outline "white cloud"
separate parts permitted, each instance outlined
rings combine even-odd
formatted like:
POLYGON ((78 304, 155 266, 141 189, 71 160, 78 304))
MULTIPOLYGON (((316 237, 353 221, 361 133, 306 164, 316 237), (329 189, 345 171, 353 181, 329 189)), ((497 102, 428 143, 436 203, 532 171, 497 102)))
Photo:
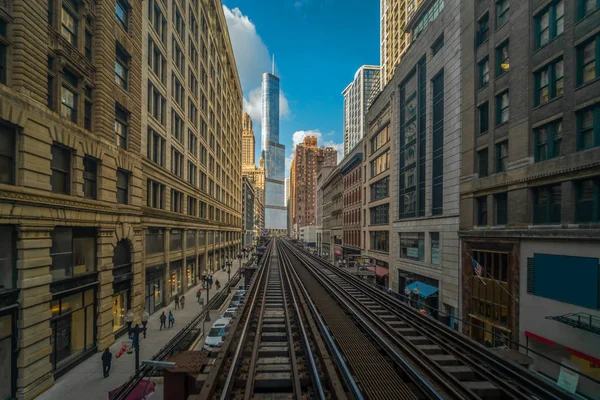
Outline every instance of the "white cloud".
POLYGON ((302 130, 294 132, 292 136, 292 146, 291 153, 286 160, 286 170, 290 170, 287 161, 290 157, 290 164, 293 158, 295 151, 296 146, 304 141, 304 138, 308 136, 316 136, 320 147, 331 147, 335 148, 338 154, 337 159, 338 164, 342 160, 343 156, 344 147, 343 143, 337 143, 332 140, 328 140, 323 142, 323 134, 318 130, 302 130))
MULTIPOLYGON (((238 71, 243 89, 248 94, 244 98, 244 111, 248 113, 254 121, 260 121, 261 117, 261 90, 262 74, 271 70, 271 58, 267 47, 258 33, 253 22, 237 8, 230 9, 223 4, 224 12, 235 56, 238 71)), ((290 115, 290 110, 288 101, 283 92, 280 90, 280 117, 285 118, 290 115)))

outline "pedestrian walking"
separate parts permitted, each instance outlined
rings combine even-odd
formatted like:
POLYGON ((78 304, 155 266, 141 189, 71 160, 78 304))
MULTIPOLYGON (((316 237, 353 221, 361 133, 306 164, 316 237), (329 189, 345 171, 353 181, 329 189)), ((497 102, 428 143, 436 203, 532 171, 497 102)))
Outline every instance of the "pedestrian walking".
POLYGON ((215 283, 216 285, 217 290, 220 290, 220 283, 218 279, 217 279, 215 283))
POLYGON ((167 319, 164 311, 163 311, 160 317, 160 326, 159 330, 162 330, 163 326, 166 330, 166 319, 167 319))
POLYGON ((106 348, 102 355, 102 359, 103 371, 104 378, 108 378, 109 374, 111 368, 112 354, 109 349, 110 348, 106 348))
POLYGON ((174 299, 175 301, 175 309, 178 309, 180 304, 180 300, 178 294, 176 294, 174 299))
POLYGON ((202 291, 199 289, 196 294, 197 300, 199 304, 201 303, 201 299, 202 291))
POLYGON ((388 294, 391 295, 392 295, 393 291, 391 287, 389 287, 387 291, 388 294))
POLYGON ((169 318, 168 316, 169 322, 169 327, 170 329, 173 325, 174 327, 174 320, 175 322, 174 316, 170 310, 169 312, 169 318))
POLYGON ((182 309, 184 309, 185 303, 185 297, 186 296, 182 295, 180 300, 181 308, 182 309))

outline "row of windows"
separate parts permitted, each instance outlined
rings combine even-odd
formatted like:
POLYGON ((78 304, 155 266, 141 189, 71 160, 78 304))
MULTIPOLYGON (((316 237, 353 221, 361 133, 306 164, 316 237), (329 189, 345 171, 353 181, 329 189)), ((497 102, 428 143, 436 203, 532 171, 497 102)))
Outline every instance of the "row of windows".
POLYGON ((344 221, 344 225, 355 225, 360 224, 360 209, 356 209, 348 211, 344 211, 343 216, 344 221))
MULTIPOLYGON (((187 196, 187 209, 184 208, 184 199, 185 195, 181 192, 175 189, 170 189, 170 211, 180 213, 186 212, 189 215, 211 220, 228 224, 234 224, 241 223, 241 219, 225 211, 201 201, 192 196, 187 196)), ((147 194, 146 203, 148 207, 160 209, 164 209, 165 205, 166 185, 148 178, 147 183, 147 194)))
POLYGON ((360 247, 361 243, 360 242, 360 230, 354 230, 352 231, 344 231, 343 234, 343 244, 347 246, 360 247))
MULTIPOLYGON (((600 219, 600 177, 574 181, 575 198, 574 213, 576 223, 598 223, 600 219)), ((562 188, 560 184, 532 188, 533 204, 533 224, 561 224, 562 188)), ((506 225, 508 221, 508 205, 506 192, 493 195, 494 212, 493 225, 506 225)), ((477 218, 476 223, 479 227, 488 225, 488 199, 486 195, 476 199, 477 207, 477 218)))
POLYGON ((358 187, 344 194, 344 207, 349 206, 358 203, 360 203, 361 199, 361 192, 360 187, 358 187))
MULTIPOLYGON (((72 191, 72 184, 74 176, 74 150, 56 143, 51 146, 51 173, 50 182, 52 192, 70 195, 72 191)), ((3 123, 0 127, 0 183, 16 185, 16 128, 3 123)), ((99 172, 102 161, 86 154, 83 159, 83 198, 97 200, 99 192, 99 172)), ((117 168, 116 175, 116 202, 120 204, 129 204, 129 185, 131 172, 117 168)))
MULTIPOLYGON (((505 172, 507 168, 508 156, 508 140, 495 144, 495 167, 494 172, 497 173, 505 172)), ((490 172, 489 169, 489 155, 488 148, 484 148, 477 151, 477 171, 480 178, 488 176, 490 172)))
POLYGON ((344 176, 344 187, 345 189, 350 187, 358 183, 360 183, 361 175, 361 171, 360 167, 353 169, 350 173, 349 173, 344 176))

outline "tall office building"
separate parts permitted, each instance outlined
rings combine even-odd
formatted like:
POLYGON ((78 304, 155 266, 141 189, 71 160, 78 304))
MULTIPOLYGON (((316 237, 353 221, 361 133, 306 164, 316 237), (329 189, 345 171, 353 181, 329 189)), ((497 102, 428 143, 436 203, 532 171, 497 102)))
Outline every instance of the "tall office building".
POLYGON ((294 211, 293 226, 297 226, 297 230, 305 226, 316 225, 316 184, 318 171, 323 166, 330 166, 335 167, 337 164, 337 153, 335 149, 330 147, 326 148, 317 148, 317 137, 313 136, 306 136, 304 141, 296 146, 293 164, 294 164, 294 201, 293 199, 294 211))
MULTIPOLYGON (((599 51, 600 47, 600 16, 595 2, 570 0, 539 2, 480 1, 462 1, 461 41, 463 81, 461 96, 462 169, 460 181, 460 235, 462 248, 461 301, 463 317, 471 323, 463 325, 464 331, 476 340, 498 346, 504 344, 503 335, 530 348, 528 355, 534 359, 533 369, 552 379, 557 379, 562 368, 556 363, 566 360, 581 372, 598 379, 599 349, 598 345, 600 237, 598 226, 600 215, 600 85, 599 51), (481 280, 473 271, 473 258, 482 268, 481 280)), ((596 397, 600 386, 580 376, 575 392, 586 397, 596 397)))
POLYGON ((242 166, 250 165, 255 167, 255 138, 253 130, 253 124, 250 116, 245 112, 242 117, 242 166))
POLYGON ((287 207, 289 201, 290 193, 290 182, 291 182, 290 178, 286 178, 285 181, 285 206, 287 207))
POLYGON ((396 68, 410 43, 410 33, 406 32, 406 27, 412 15, 423 0, 380 0, 380 43, 381 89, 390 81, 396 68))
POLYGON ((279 78, 269 73, 264 73, 262 81, 262 154, 265 164, 265 230, 275 232, 286 232, 286 225, 287 211, 284 203, 285 155, 285 147, 279 143, 279 78))
POLYGON ((373 99, 379 91, 380 67, 364 65, 360 67, 356 73, 352 82, 346 87, 342 93, 344 97, 344 155, 348 154, 362 138, 365 134, 366 130, 365 115, 373 99))

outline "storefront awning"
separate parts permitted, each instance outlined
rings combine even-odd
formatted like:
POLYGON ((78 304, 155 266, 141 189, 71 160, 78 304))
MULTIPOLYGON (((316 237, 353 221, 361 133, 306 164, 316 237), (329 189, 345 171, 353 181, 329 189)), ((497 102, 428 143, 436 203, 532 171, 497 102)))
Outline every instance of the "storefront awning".
POLYGON ((596 335, 600 335, 600 318, 586 313, 571 313, 557 316, 547 316, 546 319, 548 319, 563 323, 575 328, 590 332, 596 335))
POLYGON ((389 270, 385 268, 381 267, 377 267, 369 266, 366 268, 371 271, 374 271, 378 277, 383 277, 389 274, 389 270))
POLYGON ((416 287, 418 287, 419 293, 419 295, 425 298, 426 298, 438 292, 438 288, 435 287, 418 281, 415 281, 407 286, 412 293, 416 287))

